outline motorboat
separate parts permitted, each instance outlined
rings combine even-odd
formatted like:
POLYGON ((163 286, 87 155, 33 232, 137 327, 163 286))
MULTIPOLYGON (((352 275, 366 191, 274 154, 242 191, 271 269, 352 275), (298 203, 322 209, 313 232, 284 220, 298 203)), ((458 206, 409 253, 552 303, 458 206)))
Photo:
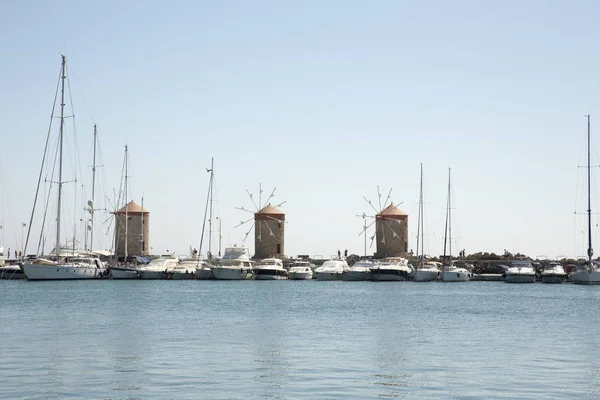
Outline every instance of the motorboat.
POLYGON ((314 272, 317 280, 325 281, 338 280, 342 280, 344 273, 348 270, 348 265, 345 259, 338 258, 333 256, 331 259, 326 261, 320 266, 315 269, 314 272))
POLYGON ((196 263, 192 262, 182 262, 180 258, 178 258, 178 262, 173 264, 166 268, 165 273, 165 279, 181 280, 196 279, 196 263))
POLYGON ((375 281, 403 281, 410 280, 412 270, 409 265, 407 259, 400 257, 388 257, 381 260, 379 264, 374 265, 371 269, 371 275, 370 280, 375 281))
POLYGON ((0 280, 26 279, 26 278, 22 270, 18 259, 10 259, 0 256, 0 280))
POLYGON ((509 267, 504 274, 506 283, 531 283, 535 282, 536 273, 533 265, 531 261, 525 260, 520 260, 514 261, 509 265, 509 267))
POLYGON ((471 272, 465 267, 463 267, 454 261, 452 261, 449 266, 442 267, 441 281, 446 282, 465 282, 470 280, 471 276, 471 272))
POLYGON ((140 279, 150 280, 163 279, 168 278, 168 272, 174 269, 179 263, 179 259, 174 255, 170 255, 162 255, 158 257, 153 259, 147 264, 139 268, 139 273, 140 279))
POLYGON ((213 279, 212 271, 212 267, 211 263, 207 260, 201 258, 196 255, 180 258, 180 265, 189 268, 195 268, 195 278, 199 280, 206 280, 213 279))
POLYGON ((21 266, 22 270, 28 280, 68 280, 91 279, 103 278, 109 276, 109 271, 106 265, 101 261, 99 257, 91 252, 67 252, 63 251, 61 256, 57 259, 52 253, 48 256, 25 260, 21 266))
POLYGON ((412 272, 411 279, 416 282, 425 282, 436 281, 440 276, 440 267, 441 263, 433 261, 429 261, 417 266, 412 272))
POLYGON ((563 266, 559 263, 555 262, 551 262, 545 265, 544 264, 541 274, 542 283, 565 283, 567 275, 565 270, 563 266))
POLYGON ((289 268, 288 272, 290 280, 309 280, 313 279, 313 271, 316 267, 316 265, 308 261, 304 260, 299 260, 292 263, 289 268))
POLYGON ((266 258, 261 261, 254 269, 254 279, 259 280, 279 280, 288 279, 289 272, 283 267, 283 263, 281 259, 275 258, 266 258))
POLYGON ((253 263, 250 258, 248 247, 238 246, 234 246, 232 247, 226 247, 222 258, 218 264, 212 267, 212 272, 215 280, 240 280, 251 279, 253 276, 253 263))
POLYGON ((360 259, 347 269, 345 275, 345 279, 348 281, 364 281, 370 279, 371 269, 377 262, 371 259, 360 259))

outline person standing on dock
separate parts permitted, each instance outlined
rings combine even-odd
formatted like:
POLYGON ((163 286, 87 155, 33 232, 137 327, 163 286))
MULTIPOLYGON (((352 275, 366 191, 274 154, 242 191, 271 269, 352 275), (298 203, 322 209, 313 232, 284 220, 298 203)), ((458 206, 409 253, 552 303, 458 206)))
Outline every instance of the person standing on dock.
POLYGON ((338 258, 341 258, 341 253, 339 249, 338 248, 337 255, 338 253, 338 258))

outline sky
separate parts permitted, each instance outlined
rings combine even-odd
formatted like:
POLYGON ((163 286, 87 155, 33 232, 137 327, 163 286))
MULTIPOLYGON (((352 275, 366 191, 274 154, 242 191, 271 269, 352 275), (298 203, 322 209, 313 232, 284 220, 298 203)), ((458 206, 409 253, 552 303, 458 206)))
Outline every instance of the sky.
MULTIPOLYGON (((0 105, 2 109, 0 165, 2 241, 5 248, 21 248, 30 229, 30 243, 38 243, 41 229, 40 206, 29 224, 49 123, 56 138, 60 120, 51 117, 63 53, 67 58, 70 94, 67 102, 65 151, 68 168, 63 180, 78 176, 77 183, 65 183, 65 220, 61 235, 82 237, 85 201, 90 198, 94 122, 98 130, 96 205, 94 248, 110 248, 111 220, 109 212, 119 206, 118 191, 122 186, 124 146, 129 146, 128 198, 150 211, 150 244, 153 253, 184 253, 200 245, 211 163, 214 157, 214 213, 221 220, 222 247, 236 244, 254 246, 252 233, 242 241, 251 224, 238 225, 252 216, 236 208, 254 209, 248 191, 256 198, 263 187, 263 200, 275 189, 271 202, 286 213, 285 254, 326 258, 343 249, 356 254, 364 253, 361 213, 374 214, 365 198, 378 206, 378 187, 384 201, 390 189, 393 202, 409 215, 409 248, 415 249, 421 162, 423 167, 425 254, 442 254, 449 167, 452 172, 453 249, 465 249, 466 253, 510 251, 536 257, 583 256, 586 248, 586 133, 586 114, 592 114, 592 166, 600 165, 594 134, 600 103, 599 3, 594 1, 427 1, 170 1, 1 1, 0 5, 0 41, 2 48, 0 105)), ((592 168, 592 212, 600 209, 600 190, 592 168)), ((213 218, 212 253, 218 252, 218 221, 213 218)), ((600 240, 594 214, 594 242, 600 240)), ((367 253, 376 250, 368 239, 367 253)))

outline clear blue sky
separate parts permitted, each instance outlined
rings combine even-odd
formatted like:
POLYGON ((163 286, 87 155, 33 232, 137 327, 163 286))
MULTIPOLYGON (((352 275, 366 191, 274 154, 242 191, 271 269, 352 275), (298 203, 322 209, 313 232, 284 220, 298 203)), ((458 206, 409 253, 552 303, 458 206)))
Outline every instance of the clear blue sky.
MULTIPOLYGON (((222 220, 223 246, 241 242, 249 226, 233 227, 248 216, 234 207, 252 207, 245 189, 257 195, 260 182, 267 194, 276 186, 275 204, 286 200, 286 255, 308 254, 328 257, 340 249, 363 254, 362 220, 354 215, 371 211, 363 197, 376 201, 378 185, 409 214, 410 248, 415 248, 420 162, 424 163, 425 253, 442 253, 448 166, 452 168, 455 250, 501 252, 505 249, 534 256, 585 255, 584 219, 573 214, 584 211, 584 177, 586 126, 584 114, 592 113, 592 132, 600 123, 600 56, 598 50, 600 3, 593 1, 329 1, 166 1, 16 1, 0 3, 2 143, 0 158, 5 248, 20 246, 23 221, 28 223, 59 70, 61 52, 67 55, 83 177, 90 180, 92 126, 98 124, 102 157, 100 193, 111 200, 120 184, 124 145, 129 144, 131 160, 131 197, 151 212, 150 242, 156 254, 168 250, 184 253, 199 244, 211 156, 215 159, 216 186, 215 211, 222 220)), ((97 227, 100 248, 106 244, 107 216, 98 216, 97 227)), ((595 184, 593 209, 600 210, 600 186, 595 184)), ((253 248, 252 234, 245 243, 253 248)), ((68 225, 62 236, 72 234, 68 225)))

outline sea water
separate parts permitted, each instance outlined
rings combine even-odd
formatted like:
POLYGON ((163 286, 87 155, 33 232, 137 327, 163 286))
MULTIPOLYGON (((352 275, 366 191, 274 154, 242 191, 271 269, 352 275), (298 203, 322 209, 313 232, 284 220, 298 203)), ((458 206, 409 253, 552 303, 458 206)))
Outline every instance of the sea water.
POLYGON ((543 398, 569 399, 600 398, 600 287, 536 284, 508 284, 501 282, 434 283, 386 282, 252 281, 103 281, 48 282, 0 281, 0 398, 53 399, 75 398, 100 399, 319 399, 432 398, 480 399, 543 398))

